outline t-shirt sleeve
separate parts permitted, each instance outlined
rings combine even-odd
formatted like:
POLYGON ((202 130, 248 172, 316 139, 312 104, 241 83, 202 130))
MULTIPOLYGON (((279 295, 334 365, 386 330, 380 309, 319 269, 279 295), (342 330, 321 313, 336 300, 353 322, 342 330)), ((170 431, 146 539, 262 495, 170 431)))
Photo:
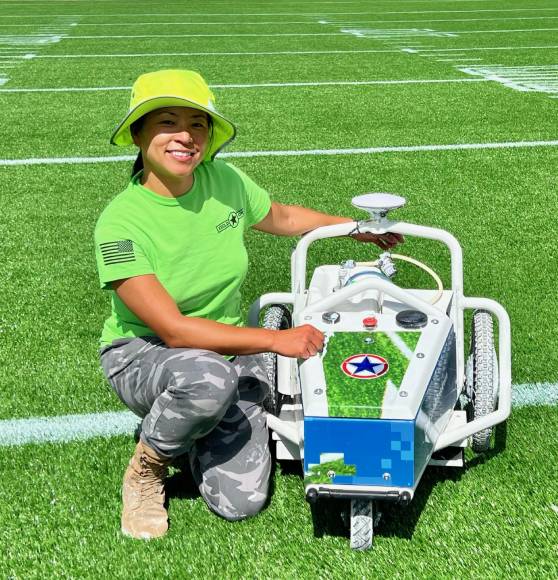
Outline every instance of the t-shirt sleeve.
POLYGON ((267 191, 258 185, 249 177, 243 172, 235 166, 228 164, 240 177, 244 185, 247 197, 246 204, 245 229, 246 229, 258 223, 266 217, 271 207, 271 200, 267 191))
POLYGON ((95 229, 95 251, 101 289, 111 289, 110 282, 140 275, 154 273, 153 267, 145 253, 137 236, 122 224, 105 220, 101 217, 95 229))

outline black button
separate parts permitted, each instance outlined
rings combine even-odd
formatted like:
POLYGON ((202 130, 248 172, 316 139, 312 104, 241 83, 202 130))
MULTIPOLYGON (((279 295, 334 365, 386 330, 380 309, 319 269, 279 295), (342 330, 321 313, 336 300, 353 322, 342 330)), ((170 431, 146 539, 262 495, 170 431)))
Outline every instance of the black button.
POLYGON ((396 316, 396 321, 398 325, 404 328, 415 329, 420 328, 426 326, 427 322, 427 315, 422 312, 415 310, 407 310, 399 312, 396 316))

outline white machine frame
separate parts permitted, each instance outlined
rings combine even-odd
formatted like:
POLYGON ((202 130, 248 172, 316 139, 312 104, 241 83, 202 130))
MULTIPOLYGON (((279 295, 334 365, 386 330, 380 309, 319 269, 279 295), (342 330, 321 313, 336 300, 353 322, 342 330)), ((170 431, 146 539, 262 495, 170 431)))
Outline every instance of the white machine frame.
MULTIPOLYGON (((331 310, 355 294, 368 290, 376 290, 430 316, 448 315, 453 323, 456 339, 455 343, 458 389, 465 383, 464 311, 470 309, 481 309, 490 312, 498 321, 498 376, 499 384, 497 406, 493 412, 466 423, 462 421, 450 421, 444 432, 438 437, 433 452, 455 445, 463 447, 463 441, 478 432, 504 422, 511 413, 511 328, 509 316, 504 308, 494 300, 478 297, 466 297, 463 293, 463 262, 462 249, 456 238, 445 230, 398 221, 391 221, 386 218, 387 211, 373 214, 370 219, 317 228, 306 235, 299 241, 291 258, 291 292, 276 292, 263 295, 253 303, 248 316, 250 326, 258 326, 260 310, 272 304, 289 304, 293 306, 293 322, 295 326, 309 322, 305 318, 317 312, 331 310), (310 245, 319 240, 350 235, 356 231, 360 233, 382 234, 394 233, 442 242, 449 249, 451 262, 451 281, 452 299, 448 312, 427 302, 410 290, 402 288, 387 280, 379 278, 371 278, 341 289, 328 296, 308 305, 308 289, 306 285, 307 255, 310 245)), ((268 426, 284 440, 296 445, 303 444, 303 428, 293 428, 293 424, 268 413, 267 418, 268 426)), ((292 369, 291 360, 278 355, 278 376, 287 377, 292 380, 292 369)))

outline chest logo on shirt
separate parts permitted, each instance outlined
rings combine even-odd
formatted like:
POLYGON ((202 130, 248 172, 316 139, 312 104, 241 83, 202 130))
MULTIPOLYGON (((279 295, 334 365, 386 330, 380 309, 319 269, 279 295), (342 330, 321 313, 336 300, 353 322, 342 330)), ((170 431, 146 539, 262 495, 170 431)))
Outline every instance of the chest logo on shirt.
POLYGON ((235 228, 239 225, 240 219, 244 217, 244 210, 245 209, 241 208, 237 210, 230 212, 226 220, 220 223, 216 226, 217 232, 220 233, 230 227, 235 228))

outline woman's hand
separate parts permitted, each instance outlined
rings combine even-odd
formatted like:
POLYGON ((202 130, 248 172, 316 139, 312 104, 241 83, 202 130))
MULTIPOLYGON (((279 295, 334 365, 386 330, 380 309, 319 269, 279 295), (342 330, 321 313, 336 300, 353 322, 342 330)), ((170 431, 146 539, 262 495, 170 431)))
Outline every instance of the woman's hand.
POLYGON ((272 351, 287 357, 307 359, 315 355, 323 349, 324 339, 324 334, 313 326, 307 324, 291 329, 274 331, 272 351))
POLYGON ((350 234, 350 237, 360 242, 369 243, 374 243, 382 249, 384 250, 388 250, 400 243, 404 243, 404 238, 401 234, 393 233, 376 234, 355 232, 350 234))

